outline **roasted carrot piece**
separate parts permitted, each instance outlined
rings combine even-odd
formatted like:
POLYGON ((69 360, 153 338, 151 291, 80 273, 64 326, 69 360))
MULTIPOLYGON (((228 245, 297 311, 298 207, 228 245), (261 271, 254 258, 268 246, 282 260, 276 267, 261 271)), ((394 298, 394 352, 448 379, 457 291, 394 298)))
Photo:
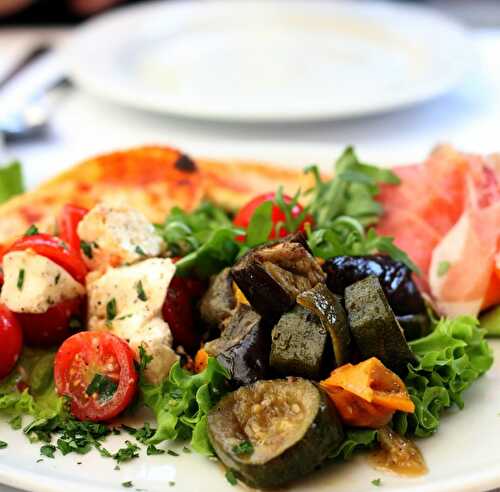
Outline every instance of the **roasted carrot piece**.
POLYGON ((321 382, 321 386, 335 403, 342 418, 346 424, 362 427, 379 427, 388 423, 396 410, 413 413, 415 409, 414 405, 407 392, 404 382, 394 373, 385 367, 377 358, 373 357, 356 365, 347 364, 336 369, 332 372, 329 378, 321 382))

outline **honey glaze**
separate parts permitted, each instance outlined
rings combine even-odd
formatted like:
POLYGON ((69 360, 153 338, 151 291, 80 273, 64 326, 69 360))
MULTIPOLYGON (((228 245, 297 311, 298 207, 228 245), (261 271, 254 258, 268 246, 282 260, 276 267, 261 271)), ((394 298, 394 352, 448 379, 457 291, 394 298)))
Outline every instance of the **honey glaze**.
POLYGON ((401 436, 389 427, 386 426, 379 429, 378 438, 380 444, 380 448, 372 452, 368 458, 371 465, 378 469, 391 472, 401 476, 410 477, 417 477, 425 474, 429 471, 421 452, 413 441, 401 436))

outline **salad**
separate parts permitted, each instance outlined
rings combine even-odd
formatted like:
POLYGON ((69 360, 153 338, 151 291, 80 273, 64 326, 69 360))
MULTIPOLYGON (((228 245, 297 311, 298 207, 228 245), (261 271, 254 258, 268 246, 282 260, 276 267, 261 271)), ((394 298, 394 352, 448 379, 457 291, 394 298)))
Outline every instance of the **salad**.
MULTIPOLYGON (((411 235, 408 223, 424 224, 419 214, 430 211, 409 194, 408 175, 414 182, 420 169, 393 171, 362 163, 350 147, 336 161, 333 179, 323 177, 316 165, 304 170, 314 176, 314 186, 289 197, 281 188, 256 196, 234 214, 208 201, 189 213, 175 206, 162 223, 152 224, 141 212, 126 204, 99 203, 90 210, 68 203, 60 213, 54 233, 40 232, 35 225, 1 250, 0 337, 0 416, 34 443, 45 457, 95 451, 118 465, 139 457, 143 445, 148 455, 176 453, 164 448, 163 442, 182 441, 191 450, 223 463, 229 483, 242 482, 253 488, 277 488, 364 450, 371 450, 371 461, 376 467, 411 476, 425 473, 427 467, 414 439, 433 436, 446 409, 464 407, 463 393, 490 368, 494 360, 477 316, 487 308, 484 325, 495 332, 500 290, 485 303, 487 289, 496 278, 493 249, 481 270, 483 282, 461 291, 450 277, 462 264, 463 245, 471 241, 477 220, 491 220, 496 202, 491 174, 483 162, 460 167, 460 179, 473 184, 463 188, 456 178, 452 213, 442 201, 430 227, 441 227, 429 245, 416 227, 411 235), (124 424, 121 417, 138 412, 145 405, 155 417, 138 429, 124 424), (106 449, 106 436, 124 431, 131 436, 115 454, 106 449), (456 198, 461 193, 484 190, 477 200, 456 198), (413 222, 400 221, 398 214, 406 214, 413 222), (437 212, 448 218, 439 222, 437 212)), ((11 185, 0 187, 8 199, 10 190, 20 191, 18 163, 1 171, 11 185)))

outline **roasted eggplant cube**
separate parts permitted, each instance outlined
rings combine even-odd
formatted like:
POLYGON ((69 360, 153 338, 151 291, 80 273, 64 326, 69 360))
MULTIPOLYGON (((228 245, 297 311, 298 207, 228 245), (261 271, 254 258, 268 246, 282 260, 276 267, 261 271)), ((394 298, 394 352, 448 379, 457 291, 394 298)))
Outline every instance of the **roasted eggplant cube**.
POLYGON ((430 333, 431 326, 429 316, 423 313, 413 314, 401 316, 396 317, 398 321, 404 332, 406 340, 410 341, 425 336, 430 333))
POLYGON ((233 281, 231 275, 230 268, 226 268, 216 275, 211 278, 209 287, 203 297, 200 304, 200 311, 201 319, 210 326, 216 326, 223 330, 227 321, 229 320, 236 306, 236 301, 233 289, 233 281))
POLYGON ((289 310, 294 306, 297 295, 312 288, 319 282, 324 281, 325 275, 319 264, 310 252, 303 234, 299 233, 283 238, 282 240, 252 249, 235 264, 231 271, 234 280, 249 302, 256 311, 264 317, 277 321, 281 315, 289 310))
POLYGON ((207 343, 205 349, 209 355, 216 357, 219 363, 229 371, 233 383, 238 386, 252 383, 267 376, 269 365, 270 342, 269 337, 269 327, 263 326, 261 317, 249 305, 239 305, 230 319, 221 337, 207 343))
POLYGON ((208 414, 208 437, 219 459, 229 468, 233 470, 242 481, 254 488, 264 488, 277 487, 302 477, 313 471, 338 449, 344 438, 343 428, 335 407, 321 389, 309 381, 299 378, 289 378, 270 381, 259 381, 252 385, 241 388, 223 398, 208 414))
POLYGON ((317 316, 329 334, 333 351, 334 358, 329 365, 330 369, 351 362, 351 354, 352 350, 351 335, 347 320, 346 312, 342 306, 340 298, 333 294, 324 283, 318 283, 314 288, 301 294, 297 298, 297 303, 309 310, 317 316))
POLYGON ((371 357, 376 357, 388 368, 401 375, 406 373, 408 363, 414 360, 414 356, 406 341, 403 331, 390 307, 377 277, 368 277, 346 288, 345 293, 345 302, 351 331, 363 359, 367 359, 371 357))
POLYGON ((412 272, 404 263, 396 261, 386 255, 370 255, 366 256, 340 256, 329 259, 324 263, 323 268, 327 275, 327 284, 330 290, 338 295, 343 296, 346 288, 350 285, 369 276, 374 276, 378 278, 389 303, 396 315, 402 315, 422 313, 426 315, 425 303, 412 277, 412 272))
POLYGON ((283 315, 272 331, 270 362, 271 369, 281 375, 287 375, 302 376, 306 378, 319 380, 323 376, 324 360, 329 335, 316 315, 301 306, 296 306, 293 310, 283 315))

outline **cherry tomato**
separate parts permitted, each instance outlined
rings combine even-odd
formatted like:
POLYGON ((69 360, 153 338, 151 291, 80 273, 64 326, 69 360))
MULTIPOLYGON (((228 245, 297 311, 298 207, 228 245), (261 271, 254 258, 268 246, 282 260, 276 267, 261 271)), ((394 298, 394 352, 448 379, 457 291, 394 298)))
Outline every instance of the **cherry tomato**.
POLYGON ((83 284, 85 283, 85 277, 88 270, 78 250, 78 253, 72 250, 59 238, 46 234, 38 234, 30 236, 23 237, 14 242, 3 255, 13 251, 22 251, 30 248, 38 254, 51 260, 63 268, 77 281, 83 284))
POLYGON ((193 302, 189 282, 184 278, 175 276, 170 283, 162 310, 164 319, 168 324, 171 330, 175 344, 181 345, 188 351, 194 349, 197 345, 198 341, 198 337, 195 330, 195 325, 193 317, 193 302))
POLYGON ((21 353, 23 340, 21 327, 13 314, 4 306, 0 304, 0 344, 1 348, 0 353, 0 380, 8 375, 14 367, 21 353))
POLYGON ((54 377, 58 394, 70 397, 72 414, 80 420, 103 421, 113 418, 120 414, 132 401, 136 392, 138 376, 134 364, 134 359, 132 351, 126 342, 111 333, 103 331, 88 331, 75 334, 66 340, 62 345, 56 355, 54 369, 54 377))
POLYGON ((22 328, 26 344, 40 347, 48 347, 60 344, 73 333, 78 330, 78 322, 83 319, 84 298, 73 298, 75 299, 64 300, 50 308, 44 313, 39 314, 25 313, 16 313, 16 317, 22 328), (73 319, 76 326, 72 326, 71 320, 73 319))
POLYGON ((79 223, 88 212, 88 209, 70 204, 66 204, 63 209, 58 221, 59 231, 59 235, 62 240, 67 243, 72 250, 80 254, 80 239, 77 233, 77 228, 79 223))
MULTIPOLYGON (((274 201, 276 193, 272 192, 260 195, 254 198, 240 209, 233 221, 236 226, 246 229, 249 225, 251 219, 256 208, 263 203, 267 201, 274 201)), ((284 224, 286 219, 285 214, 277 204, 273 204, 272 215, 273 228, 269 236, 269 239, 275 239, 278 237, 283 237, 290 233, 298 231, 304 231, 306 223, 312 223, 313 219, 309 214, 304 219, 295 230, 287 230, 284 226, 279 229, 279 233, 276 232, 276 225, 280 222, 284 224)), ((296 204, 291 211, 292 218, 297 218, 304 210, 300 204, 296 204)), ((292 200, 291 196, 284 195, 283 198, 286 204, 290 204, 292 200)), ((245 236, 239 236, 237 240, 243 240, 245 236)))

